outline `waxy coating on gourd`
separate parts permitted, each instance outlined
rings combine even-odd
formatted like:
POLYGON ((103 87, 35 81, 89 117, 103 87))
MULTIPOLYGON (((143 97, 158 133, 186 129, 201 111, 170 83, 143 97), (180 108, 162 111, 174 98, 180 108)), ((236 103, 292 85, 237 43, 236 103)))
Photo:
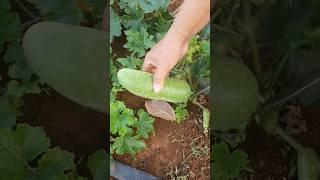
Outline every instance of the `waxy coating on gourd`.
POLYGON ((106 78, 106 74, 108 63, 107 46, 108 38, 108 34, 102 31, 91 28, 82 27, 54 22, 41 22, 30 27, 23 37, 23 47, 29 63, 34 72, 40 77, 40 79, 48 84, 60 93, 70 99, 82 105, 101 112, 107 112, 106 104, 108 103, 108 98, 106 78))
POLYGON ((191 94, 191 90, 189 85, 186 81, 169 77, 165 79, 164 88, 158 93, 153 92, 153 76, 151 73, 130 69, 124 68, 119 70, 117 74, 118 79, 120 84, 126 89, 130 92, 138 96, 150 99, 161 100, 170 102, 174 103, 178 103, 187 102, 191 94))
POLYGON ((242 63, 234 59, 221 58, 217 58, 212 61, 213 69, 213 75, 211 81, 213 89, 213 94, 212 98, 213 104, 213 123, 211 123, 211 127, 216 130, 223 131, 228 131, 232 129, 236 129, 241 130, 246 126, 247 122, 251 120, 254 112, 256 111, 259 104, 259 90, 257 81, 255 77, 248 67, 242 63))

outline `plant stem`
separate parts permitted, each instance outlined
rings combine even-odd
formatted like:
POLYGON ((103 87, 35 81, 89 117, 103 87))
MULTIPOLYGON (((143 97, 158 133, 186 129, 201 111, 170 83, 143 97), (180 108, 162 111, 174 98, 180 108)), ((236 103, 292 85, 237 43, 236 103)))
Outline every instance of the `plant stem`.
POLYGON ((36 20, 34 19, 38 19, 38 17, 34 14, 28 9, 27 9, 23 3, 21 2, 19 1, 21 0, 13 0, 14 2, 15 3, 27 14, 33 19, 36 20))
POLYGON ((289 135, 278 125, 275 130, 278 135, 282 138, 289 144, 293 147, 299 152, 302 152, 304 149, 304 147, 289 135))
POLYGON ((253 61, 255 73, 257 77, 259 85, 261 90, 263 89, 263 82, 261 66, 259 51, 258 49, 256 40, 255 35, 255 30, 251 30, 254 32, 250 33, 249 34, 249 40, 252 48, 253 54, 253 61))
POLYGON ((191 101, 199 95, 204 92, 208 90, 209 88, 210 90, 210 85, 205 88, 201 90, 195 94, 193 94, 190 98, 191 101))
POLYGON ((244 13, 243 11, 244 17, 244 21, 246 26, 245 29, 248 35, 248 40, 253 54, 253 60, 254 72, 257 78, 259 84, 260 90, 261 92, 263 89, 263 82, 261 66, 259 50, 257 43, 256 34, 256 29, 255 25, 256 21, 253 20, 251 13, 252 6, 251 6, 250 2, 245 2, 244 7, 244 13))

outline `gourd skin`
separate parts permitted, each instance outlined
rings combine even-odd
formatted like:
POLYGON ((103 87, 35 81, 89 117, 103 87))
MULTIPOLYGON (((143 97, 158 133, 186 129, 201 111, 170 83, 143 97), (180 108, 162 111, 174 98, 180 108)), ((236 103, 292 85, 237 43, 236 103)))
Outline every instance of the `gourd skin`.
POLYGON ((130 92, 138 96, 150 99, 161 100, 170 102, 174 103, 178 103, 187 102, 191 94, 191 90, 190 87, 186 81, 173 78, 166 78, 165 82, 164 87, 158 94, 153 92, 153 87, 152 83, 153 79, 153 75, 151 73, 130 69, 124 68, 119 70, 117 74, 118 79, 120 84, 130 92))
POLYGON ((251 71, 247 67, 247 66, 233 59, 228 59, 218 58, 213 60, 213 75, 211 80, 211 84, 213 88, 212 105, 213 103, 213 123, 211 123, 211 128, 215 130, 224 131, 228 131, 232 129, 236 129, 241 130, 246 126, 247 122, 251 120, 254 112, 256 111, 259 104, 259 90, 257 81, 255 77, 251 71))
POLYGON ((104 32, 95 29, 70 25, 54 22, 41 22, 30 27, 23 37, 23 47, 29 63, 34 72, 39 76, 41 80, 45 82, 66 97, 82 105, 103 113, 107 112, 106 106, 108 102, 107 83, 108 58, 107 54, 108 40, 108 34, 104 32))

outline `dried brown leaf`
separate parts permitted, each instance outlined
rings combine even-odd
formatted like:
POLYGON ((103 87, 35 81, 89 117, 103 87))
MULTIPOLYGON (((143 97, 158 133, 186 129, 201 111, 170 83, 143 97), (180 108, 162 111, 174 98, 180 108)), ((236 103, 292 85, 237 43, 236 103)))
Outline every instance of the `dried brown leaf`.
POLYGON ((166 120, 172 121, 176 121, 176 118, 174 110, 169 103, 165 101, 155 100, 149 100, 145 102, 145 106, 149 114, 156 117, 166 120))

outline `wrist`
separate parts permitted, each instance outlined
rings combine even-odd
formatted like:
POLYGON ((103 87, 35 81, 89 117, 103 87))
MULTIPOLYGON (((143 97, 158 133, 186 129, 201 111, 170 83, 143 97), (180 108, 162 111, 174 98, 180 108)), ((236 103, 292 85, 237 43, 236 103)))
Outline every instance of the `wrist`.
POLYGON ((181 45, 183 45, 188 42, 189 42, 189 41, 192 37, 191 35, 187 35, 182 32, 174 26, 171 26, 165 37, 167 39, 172 42, 176 42, 181 45))

